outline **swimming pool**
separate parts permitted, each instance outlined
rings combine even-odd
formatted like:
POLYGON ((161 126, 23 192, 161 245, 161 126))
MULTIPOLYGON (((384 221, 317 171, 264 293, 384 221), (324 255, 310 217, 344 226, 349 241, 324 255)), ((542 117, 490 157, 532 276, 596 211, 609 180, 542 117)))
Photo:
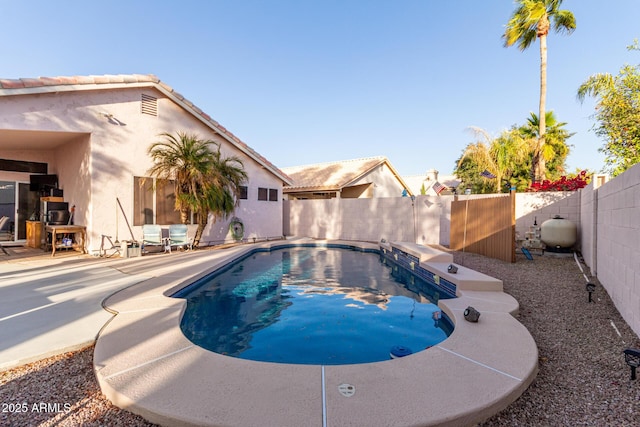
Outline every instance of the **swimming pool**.
POLYGON ((538 369, 538 351, 532 336, 514 317, 518 311, 517 300, 502 292, 501 282, 488 286, 497 279, 461 268, 456 277, 447 276, 447 267, 454 260, 441 258, 445 253, 406 243, 391 243, 382 247, 368 242, 319 242, 308 239, 284 242, 276 241, 245 245, 221 250, 183 252, 164 259, 161 274, 123 290, 105 300, 104 307, 116 314, 100 332, 94 353, 93 366, 102 391, 115 404, 161 425, 275 425, 283 427, 298 427, 301 419, 308 425, 470 425, 486 419, 514 401, 534 379, 538 369), (455 279, 456 298, 439 300, 439 306, 456 324, 451 336, 427 351, 418 352, 408 357, 374 363, 324 366, 257 362, 224 356, 196 345, 185 337, 179 326, 188 302, 183 299, 170 297, 187 285, 245 255, 292 245, 335 245, 388 255, 395 260, 396 248, 415 255, 427 272, 426 277, 442 284, 442 278, 455 279), (479 323, 466 322, 462 313, 471 304, 483 314, 479 323))
POLYGON ((181 321, 182 333, 195 344, 214 352, 244 359, 282 363, 324 365, 354 364, 389 360, 391 348, 409 349, 416 352, 437 344, 447 338, 453 330, 452 322, 437 307, 439 291, 375 253, 350 250, 337 247, 284 247, 270 251, 254 252, 199 280, 172 296, 187 299, 187 307, 181 321))

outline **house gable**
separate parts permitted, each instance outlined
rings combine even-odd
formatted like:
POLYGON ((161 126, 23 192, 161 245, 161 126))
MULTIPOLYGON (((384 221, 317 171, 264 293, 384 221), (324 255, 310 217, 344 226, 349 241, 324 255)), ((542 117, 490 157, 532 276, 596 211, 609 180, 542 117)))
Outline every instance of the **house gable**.
POLYGON ((282 169, 295 183, 285 187, 284 192, 293 198, 323 198, 340 197, 351 198, 374 197, 385 197, 400 196, 405 188, 410 196, 411 192, 385 156, 375 157, 317 164, 284 168, 282 169))

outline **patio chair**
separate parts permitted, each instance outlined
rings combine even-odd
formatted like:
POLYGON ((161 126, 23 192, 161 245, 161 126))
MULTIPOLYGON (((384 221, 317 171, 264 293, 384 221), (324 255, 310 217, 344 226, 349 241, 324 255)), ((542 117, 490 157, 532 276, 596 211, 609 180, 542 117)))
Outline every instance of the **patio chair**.
POLYGON ((144 224, 142 230, 143 230, 142 249, 143 253, 147 253, 146 246, 159 246, 163 247, 165 252, 171 247, 167 248, 168 244, 167 239, 162 237, 162 230, 160 226, 151 224, 144 224))
POLYGON ((173 224, 169 226, 169 253, 172 246, 176 246, 184 248, 185 246, 189 249, 193 249, 188 235, 188 229, 187 225, 183 224, 173 224))
MULTIPOLYGON (((9 217, 7 216, 2 216, 4 217, 0 218, 0 230, 2 230, 2 229, 9 220, 9 217)), ((9 255, 9 254, 4 247, 3 248, 1 241, 0 243, 0 249, 5 255, 9 255)))

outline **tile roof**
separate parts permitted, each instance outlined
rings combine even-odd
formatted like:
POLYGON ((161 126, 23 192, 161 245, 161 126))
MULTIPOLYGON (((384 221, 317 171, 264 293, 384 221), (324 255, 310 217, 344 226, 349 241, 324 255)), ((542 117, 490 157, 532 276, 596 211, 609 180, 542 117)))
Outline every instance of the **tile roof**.
POLYGON ((181 105, 226 139, 232 144, 276 175, 286 184, 292 184, 291 178, 265 158, 254 150, 171 87, 167 85, 154 75, 132 74, 130 75, 103 75, 46 77, 11 79, 0 79, 0 96, 8 96, 69 91, 122 88, 129 86, 141 87, 148 86, 154 87, 181 105))
POLYGON ((341 161, 282 168, 282 170, 293 179, 293 185, 285 187, 284 192, 288 193, 300 191, 336 191, 347 186, 378 166, 385 163, 394 171, 386 157, 382 156, 341 161))

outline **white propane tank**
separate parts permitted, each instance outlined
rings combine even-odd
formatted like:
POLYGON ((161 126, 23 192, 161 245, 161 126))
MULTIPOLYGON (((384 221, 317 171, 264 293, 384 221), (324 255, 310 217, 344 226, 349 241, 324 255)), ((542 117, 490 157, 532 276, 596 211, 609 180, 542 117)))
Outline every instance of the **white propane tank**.
POLYGON ((577 228, 574 223, 557 215, 553 218, 545 221, 541 224, 541 240, 549 247, 559 249, 564 249, 571 248, 576 243, 577 237, 577 228))

